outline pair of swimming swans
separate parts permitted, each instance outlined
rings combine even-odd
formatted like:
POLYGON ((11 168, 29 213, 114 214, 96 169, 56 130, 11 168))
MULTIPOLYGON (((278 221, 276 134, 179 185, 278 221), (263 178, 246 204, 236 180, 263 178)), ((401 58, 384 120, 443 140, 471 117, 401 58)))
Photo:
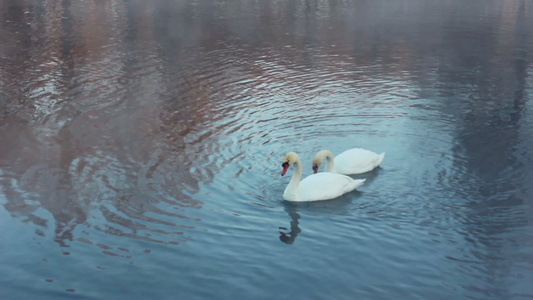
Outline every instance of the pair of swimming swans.
POLYGON ((283 169, 281 175, 285 174, 290 166, 294 165, 295 171, 283 194, 283 198, 288 201, 298 202, 328 200, 335 198, 352 191, 363 184, 366 179, 354 179, 344 174, 358 174, 367 172, 378 166, 384 160, 384 153, 378 154, 371 151, 359 148, 356 148, 345 151, 334 158, 330 150, 323 150, 317 153, 313 161, 313 169, 315 173, 301 180, 302 174, 302 166, 301 161, 297 153, 293 152, 287 153, 284 157, 282 165, 283 169), (320 166, 326 159, 325 172, 317 173, 320 166))

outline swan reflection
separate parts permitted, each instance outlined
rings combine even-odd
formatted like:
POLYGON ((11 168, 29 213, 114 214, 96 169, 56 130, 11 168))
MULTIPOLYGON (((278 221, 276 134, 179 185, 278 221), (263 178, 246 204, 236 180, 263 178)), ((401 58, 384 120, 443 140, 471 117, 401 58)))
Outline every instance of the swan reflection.
POLYGON ((279 227, 280 231, 279 230, 280 235, 279 237, 280 241, 281 241, 287 244, 292 244, 294 243, 296 238, 301 231, 302 230, 298 227, 299 223, 300 216, 297 211, 297 206, 295 205, 286 205, 284 210, 288 213, 291 218, 290 224, 290 231, 288 232, 281 231, 283 230, 287 231, 288 229, 285 227, 279 227))
MULTIPOLYGON (((296 238, 302 231, 299 221, 301 217, 299 210, 303 209, 305 214, 306 212, 308 217, 313 218, 309 213, 313 214, 317 214, 320 216, 331 214, 337 215, 345 212, 353 201, 361 196, 361 191, 355 191, 331 200, 295 203, 288 201, 284 201, 284 211, 287 212, 290 218, 290 225, 288 228, 284 226, 279 226, 280 241, 287 244, 292 244, 295 242, 296 238)), ((367 176, 371 174, 370 178, 375 179, 376 175, 379 171, 377 169, 364 174, 367 176)))

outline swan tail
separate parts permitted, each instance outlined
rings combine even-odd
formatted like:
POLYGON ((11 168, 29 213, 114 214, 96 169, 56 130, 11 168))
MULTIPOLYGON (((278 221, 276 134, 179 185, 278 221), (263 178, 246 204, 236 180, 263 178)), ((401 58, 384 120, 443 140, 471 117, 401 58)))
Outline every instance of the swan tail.
POLYGON ((359 187, 364 184, 364 183, 366 179, 357 179, 353 180, 352 190, 353 190, 359 187))
POLYGON ((379 166, 382 162, 383 161, 385 156, 385 152, 382 153, 378 155, 378 159, 376 163, 376 166, 379 166))

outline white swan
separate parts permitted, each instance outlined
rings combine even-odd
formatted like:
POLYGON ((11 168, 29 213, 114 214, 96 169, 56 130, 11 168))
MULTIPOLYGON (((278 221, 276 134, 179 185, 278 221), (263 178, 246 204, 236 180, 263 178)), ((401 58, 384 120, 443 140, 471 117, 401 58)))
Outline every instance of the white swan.
POLYGON ((288 201, 302 202, 307 201, 315 201, 332 199, 354 190, 363 184, 366 179, 359 179, 355 180, 348 176, 334 173, 326 173, 312 174, 301 181, 302 173, 302 167, 300 157, 294 152, 289 152, 284 157, 282 165, 283 169, 281 175, 285 174, 290 165, 294 165, 295 170, 293 175, 283 194, 283 198, 288 201))
POLYGON ((384 158, 385 153, 378 154, 374 152, 360 148, 353 148, 342 153, 333 158, 333 154, 328 150, 323 150, 318 152, 313 160, 313 167, 314 173, 317 173, 320 166, 326 157, 325 172, 329 172, 343 174, 347 175, 352 174, 361 174, 372 170, 381 164, 384 158))

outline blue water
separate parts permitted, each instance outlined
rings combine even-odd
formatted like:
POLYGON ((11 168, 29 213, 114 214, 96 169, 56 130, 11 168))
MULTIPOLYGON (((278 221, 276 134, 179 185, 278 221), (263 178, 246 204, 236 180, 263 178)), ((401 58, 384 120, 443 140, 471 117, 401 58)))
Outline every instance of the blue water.
POLYGON ((3 1, 0 10, 0 299, 533 299, 533 156, 532 76, 533 22, 532 1, 302 1, 272 2, 171 0, 152 3, 137 1, 96 1, 68 2, 3 1), (387 155, 379 168, 353 178, 367 178, 364 186, 335 200, 294 204, 281 199, 293 170, 280 177, 283 154, 296 150, 304 163, 304 176, 312 174, 311 161, 317 151, 327 148, 335 154, 357 146, 387 155))

